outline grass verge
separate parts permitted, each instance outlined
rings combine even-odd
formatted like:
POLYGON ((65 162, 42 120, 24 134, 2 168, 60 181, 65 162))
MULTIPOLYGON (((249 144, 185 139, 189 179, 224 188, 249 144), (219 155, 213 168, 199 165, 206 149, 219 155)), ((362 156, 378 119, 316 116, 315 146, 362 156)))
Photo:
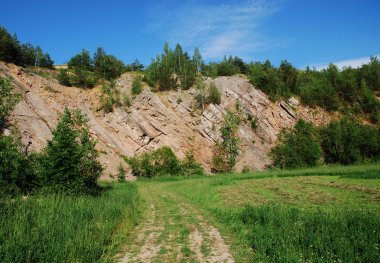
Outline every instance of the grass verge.
POLYGON ((0 203, 0 262, 107 262, 112 260, 112 256, 119 250, 131 228, 136 224, 140 214, 140 202, 135 184, 112 184, 106 186, 102 194, 98 197, 84 196, 80 197, 60 196, 36 196, 20 199, 10 200, 0 203))

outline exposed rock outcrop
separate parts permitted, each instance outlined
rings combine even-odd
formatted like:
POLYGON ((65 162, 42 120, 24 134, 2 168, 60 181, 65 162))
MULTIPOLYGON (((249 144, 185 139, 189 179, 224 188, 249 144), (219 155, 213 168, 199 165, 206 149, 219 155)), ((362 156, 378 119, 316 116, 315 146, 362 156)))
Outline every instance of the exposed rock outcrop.
MULTIPOLYGON (((257 127, 253 129, 248 121, 244 123, 239 127, 240 146, 241 150, 236 167, 237 172, 246 166, 253 170, 264 169, 270 162, 268 153, 275 143, 279 132, 283 128, 292 127, 300 117, 317 124, 325 124, 331 119, 324 111, 301 106, 295 98, 275 103, 271 102, 265 94, 251 85, 245 76, 219 77, 215 79, 205 78, 207 84, 214 81, 222 96, 220 105, 209 104, 204 111, 194 107, 194 96, 198 93, 195 88, 182 91, 172 91, 156 93, 152 92, 149 87, 145 86, 143 92, 134 98, 132 107, 127 110, 120 108, 115 108, 113 112, 105 114, 101 111, 97 111, 100 92, 100 86, 90 90, 61 86, 54 78, 45 78, 26 71, 16 66, 0 62, 0 75, 12 77, 12 81, 22 95, 22 100, 17 106, 12 115, 12 121, 17 123, 25 141, 32 141, 31 149, 37 151, 46 146, 46 142, 51 139, 51 129, 55 127, 59 118, 65 107, 72 108, 78 108, 88 115, 91 135, 98 141, 98 148, 101 152, 101 162, 107 166, 105 177, 110 173, 115 173, 118 165, 123 162, 122 156, 133 156, 165 145, 170 146, 179 158, 183 158, 187 151, 193 151, 196 158, 208 170, 210 169, 213 145, 220 139, 220 127, 227 110, 234 108, 238 100, 245 118, 249 115, 253 116, 257 121, 257 127)), ((129 93, 132 85, 133 74, 127 72, 116 81, 116 85, 122 92, 129 93)))

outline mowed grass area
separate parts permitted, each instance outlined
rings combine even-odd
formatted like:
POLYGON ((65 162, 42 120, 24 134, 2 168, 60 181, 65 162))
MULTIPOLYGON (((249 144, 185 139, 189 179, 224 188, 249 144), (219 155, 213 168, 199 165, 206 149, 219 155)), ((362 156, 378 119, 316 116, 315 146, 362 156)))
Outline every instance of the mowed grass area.
POLYGON ((154 181, 137 183, 142 187, 154 185, 183 197, 203 211, 225 236, 231 238, 231 249, 237 262, 380 262, 380 164, 370 164, 366 165, 341 167, 325 167, 288 171, 271 171, 248 174, 230 174, 183 180, 179 178, 158 178, 154 181))
POLYGON ((140 213, 140 202, 136 186, 132 184, 106 184, 100 196, 96 197, 85 196, 81 197, 53 196, 46 197, 34 196, 23 199, 10 200, 0 203, 0 262, 111 262, 112 258, 123 246, 129 232, 139 219, 140 213))

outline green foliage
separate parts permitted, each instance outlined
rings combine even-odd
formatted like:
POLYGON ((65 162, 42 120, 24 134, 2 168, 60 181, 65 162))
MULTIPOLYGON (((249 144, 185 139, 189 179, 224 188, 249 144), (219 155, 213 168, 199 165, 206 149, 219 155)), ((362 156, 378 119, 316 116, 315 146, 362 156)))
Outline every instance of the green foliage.
POLYGON ((257 117, 254 117, 250 114, 248 114, 247 119, 250 124, 252 129, 256 129, 258 126, 258 122, 257 124, 258 120, 257 117))
POLYGON ((339 105, 338 102, 338 98, 336 95, 336 91, 327 79, 316 78, 312 78, 311 80, 299 86, 301 101, 304 105, 319 106, 325 109, 330 111, 337 110, 339 105))
POLYGON ((170 49, 167 43, 165 43, 164 48, 164 52, 159 56, 157 55, 156 59, 154 59, 149 67, 145 70, 144 79, 149 85, 154 87, 159 91, 172 89, 176 88, 180 88, 187 89, 193 85, 195 81, 197 70, 196 66, 193 61, 189 58, 188 54, 182 51, 182 48, 178 43, 174 51, 170 49))
POLYGON ((133 79, 131 91, 132 95, 137 95, 141 93, 142 91, 142 86, 141 81, 139 77, 134 77, 133 79))
POLYGON ((71 82, 70 77, 68 73, 68 70, 66 69, 61 69, 58 76, 57 77, 58 80, 60 84, 66 86, 70 87, 71 86, 71 82))
POLYGON ((135 184, 113 184, 105 186, 100 196, 96 197, 90 196, 66 196, 62 195, 46 196, 29 196, 25 199, 18 198, 11 201, 6 201, 0 204, 0 262, 107 262, 112 261, 114 255, 123 249, 126 239, 133 227, 137 224, 141 217, 141 202, 135 184))
POLYGON ((204 171, 203 166, 196 162, 196 161, 192 152, 188 152, 187 151, 186 156, 181 162, 181 166, 180 164, 181 169, 179 170, 181 170, 180 174, 183 175, 187 176, 194 175, 204 175, 205 172, 204 171))
POLYGON ((234 112, 232 111, 228 111, 224 119, 221 129, 221 135, 222 141, 216 143, 213 150, 212 167, 213 172, 230 172, 233 168, 236 163, 236 160, 239 153, 239 140, 237 136, 238 128, 241 120, 239 111, 234 112))
POLYGON ((73 57, 69 60, 68 65, 69 69, 79 68, 80 69, 84 70, 89 71, 93 70, 93 61, 88 51, 84 49, 82 49, 81 53, 78 54, 73 57))
POLYGON ((125 182, 126 173, 124 167, 120 164, 117 169, 118 169, 118 174, 117 176, 118 182, 123 183, 125 182))
POLYGON ((192 59, 193 62, 197 71, 200 72, 204 64, 204 62, 198 48, 196 48, 195 47, 194 52, 192 59))
POLYGON ((95 148, 95 142, 90 139, 88 130, 85 125, 86 119, 78 112, 71 113, 67 108, 64 113, 56 128, 52 131, 53 139, 49 141, 47 146, 41 154, 37 171, 37 175, 44 192, 57 193, 80 194, 93 194, 97 193, 98 189, 97 181, 103 169, 99 162, 97 161, 98 153, 95 148))
POLYGON ((17 145, 13 136, 6 136, 0 135, 0 198, 7 196, 13 196, 25 192, 22 185, 26 182, 23 182, 24 169, 27 167, 23 167, 26 161, 22 153, 22 149, 17 145))
POLYGON ((139 156, 128 158, 126 158, 126 161, 130 166, 132 170, 132 174, 139 177, 147 177, 149 178, 157 176, 182 174, 185 175, 192 175, 196 174, 201 175, 204 173, 202 166, 197 163, 196 162, 192 153, 187 153, 186 158, 182 161, 178 160, 173 152, 170 147, 164 146, 153 151, 144 153, 139 156))
POLYGON ((54 63, 51 59, 49 53, 43 53, 42 49, 39 46, 35 47, 30 43, 20 44, 19 40, 18 40, 16 35, 12 36, 5 28, 0 26, 0 60, 7 62, 13 63, 20 66, 35 66, 44 67, 52 69, 54 63))
POLYGON ((125 71, 125 67, 124 63, 116 58, 115 56, 111 55, 107 55, 103 48, 98 48, 94 55, 93 61, 94 65, 94 70, 98 76, 104 79, 110 80, 114 79, 118 77, 125 71))
POLYGON ((11 82, 11 79, 4 78, 0 77, 0 95, 1 93, 0 100, 0 135, 2 130, 2 129, 6 123, 7 118, 8 116, 14 108, 19 101, 20 99, 20 94, 19 94, 14 91, 14 87, 11 82))
POLYGON ((320 132, 321 136, 321 143, 324 153, 324 158, 326 163, 330 163, 351 164, 363 161, 375 161, 380 159, 380 126, 376 127, 360 124, 352 119, 342 118, 341 120, 332 122, 326 126, 322 128, 320 132))
POLYGON ((165 146, 157 149, 153 151, 144 153, 142 155, 130 158, 126 158, 126 161, 131 167, 133 175, 140 177, 151 177, 163 175, 174 175, 180 173, 180 163, 170 147, 165 146))
POLYGON ((271 64, 268 60, 263 64, 258 62, 249 64, 249 76, 251 83, 260 89, 267 94, 272 101, 275 101, 281 98, 288 98, 290 95, 290 88, 286 85, 293 85, 293 77, 288 77, 284 75, 285 71, 293 72, 290 64, 286 64, 281 71, 271 65, 271 64))
MULTIPOLYGON (((103 110, 108 113, 113 111, 114 106, 121 106, 122 104, 120 98, 120 93, 119 89, 116 88, 115 83, 116 82, 110 81, 112 82, 107 82, 103 83, 101 93, 99 110, 103 110)), ((128 101, 129 97, 125 94, 124 99, 125 106, 127 106, 132 102, 128 101)))
POLYGON ((126 71, 141 72, 143 70, 144 66, 144 65, 140 63, 138 59, 134 59, 136 60, 132 63, 128 65, 126 65, 126 71))
POLYGON ((273 166, 281 168, 290 168, 307 167, 316 166, 321 158, 322 154, 321 147, 319 143, 318 134, 311 123, 307 123, 302 119, 300 119, 295 126, 294 130, 283 130, 280 134, 277 145, 271 150, 270 155, 273 160, 273 166))
POLYGON ((207 101, 208 103, 219 104, 221 103, 221 95, 214 82, 212 82, 208 90, 208 94, 207 101))
POLYGON ((227 59, 226 55, 220 63, 211 62, 207 65, 202 64, 204 65, 201 66, 203 75, 211 77, 224 76, 230 76, 241 73, 245 75, 248 71, 248 67, 247 66, 242 59, 236 56, 235 57, 229 56, 227 59))

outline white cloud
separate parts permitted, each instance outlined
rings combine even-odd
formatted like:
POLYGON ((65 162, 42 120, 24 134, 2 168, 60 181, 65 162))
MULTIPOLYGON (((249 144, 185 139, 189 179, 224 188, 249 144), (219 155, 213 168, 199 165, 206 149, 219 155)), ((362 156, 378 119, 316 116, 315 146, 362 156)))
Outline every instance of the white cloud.
POLYGON ((244 1, 237 1, 233 4, 229 4, 209 5, 198 2, 187 2, 180 7, 172 8, 164 8, 161 10, 155 10, 155 17, 150 27, 151 30, 159 34, 162 39, 166 40, 173 45, 179 43, 187 49, 192 49, 198 46, 205 59, 219 59, 226 55, 237 55, 243 58, 274 44, 268 37, 263 34, 261 26, 264 19, 278 11, 279 7, 278 2, 267 0, 246 0, 244 1))
MULTIPOLYGON (((361 66, 370 62, 370 56, 366 57, 351 59, 341 61, 333 62, 331 63, 335 65, 340 69, 342 69, 345 67, 351 67, 356 68, 361 66)), ((327 68, 330 63, 326 62, 322 63, 321 63, 310 65, 311 68, 315 68, 317 70, 321 70, 327 68)), ((380 58, 380 54, 374 56, 380 58)))

